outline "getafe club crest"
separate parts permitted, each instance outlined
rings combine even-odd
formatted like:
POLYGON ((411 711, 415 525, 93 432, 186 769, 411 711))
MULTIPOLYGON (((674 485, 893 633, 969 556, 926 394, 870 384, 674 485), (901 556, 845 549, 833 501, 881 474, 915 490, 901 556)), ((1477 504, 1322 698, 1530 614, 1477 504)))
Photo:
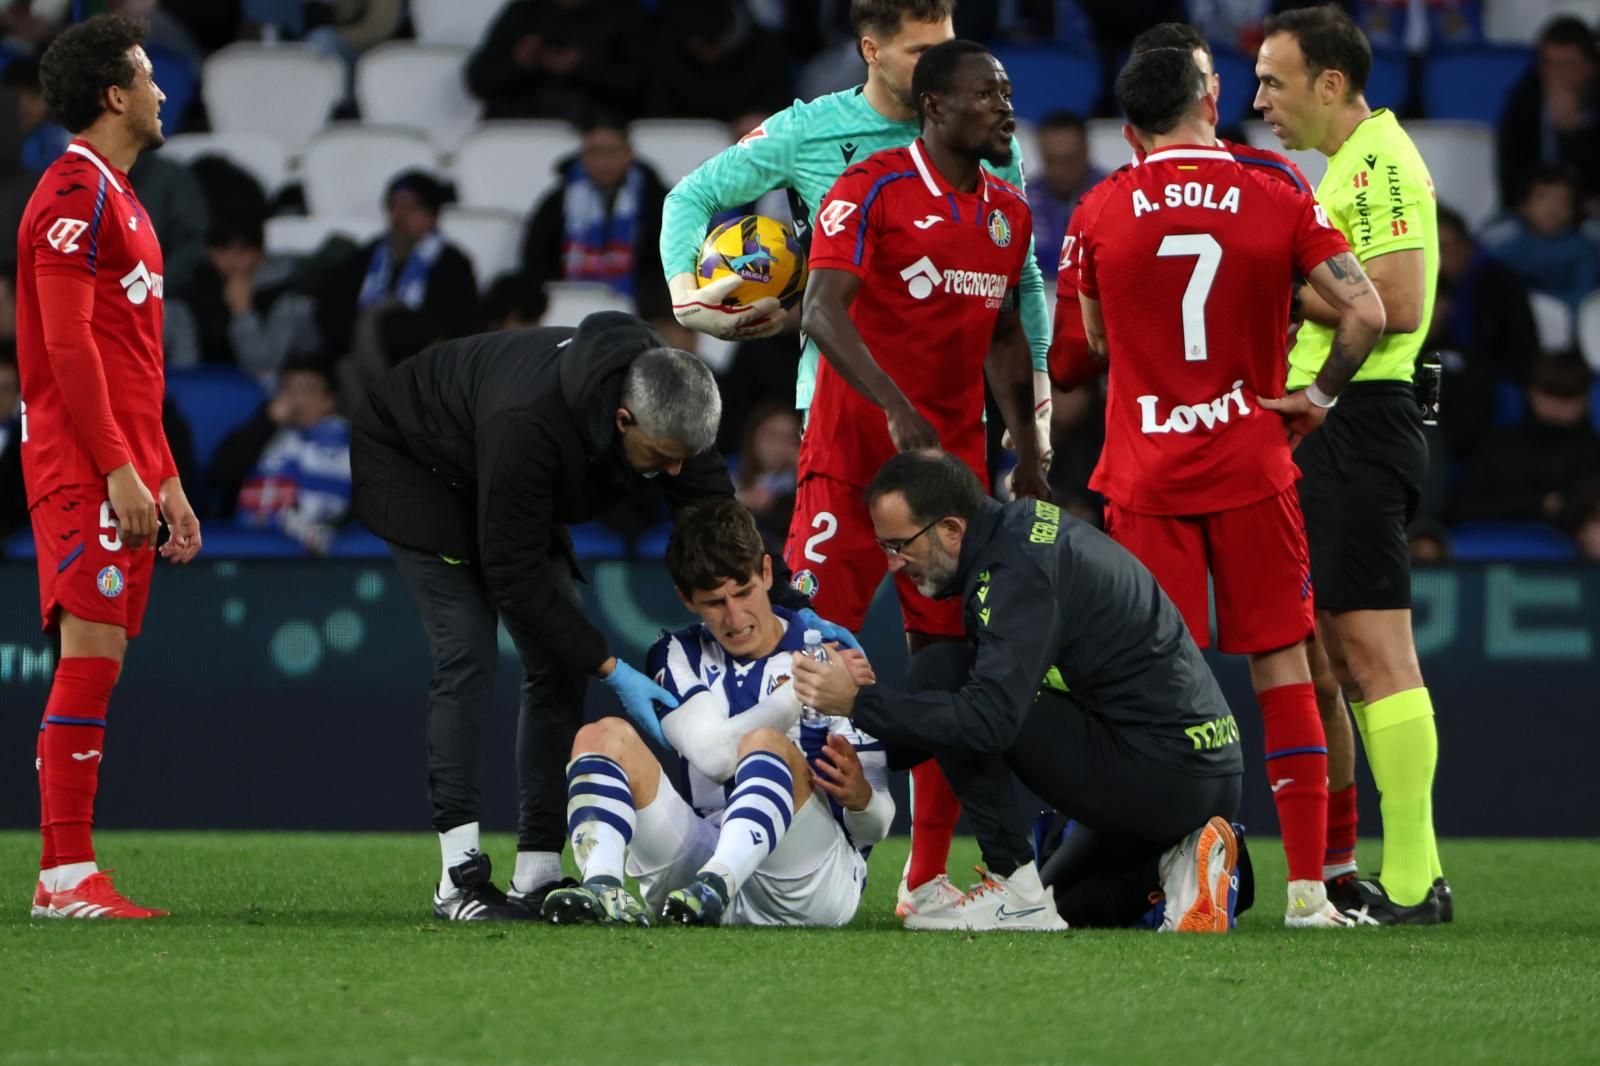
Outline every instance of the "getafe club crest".
POLYGON ((125 578, 119 568, 113 565, 105 566, 97 575, 96 582, 99 593, 108 598, 114 598, 122 594, 125 588, 125 578))
POLYGON ((1012 229, 1007 219, 999 209, 991 210, 987 224, 989 234, 995 245, 1002 248, 1007 247, 1012 241, 1012 229))
POLYGON ((819 586, 815 573, 807 569, 794 572, 791 581, 791 588, 810 598, 814 598, 819 586))

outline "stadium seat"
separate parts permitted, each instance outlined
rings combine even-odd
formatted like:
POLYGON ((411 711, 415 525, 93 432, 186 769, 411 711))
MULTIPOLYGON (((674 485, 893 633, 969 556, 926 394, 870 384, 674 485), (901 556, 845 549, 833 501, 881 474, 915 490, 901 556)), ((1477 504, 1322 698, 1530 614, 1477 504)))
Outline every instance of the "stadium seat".
POLYGON ((684 119, 641 119, 630 124, 629 137, 636 156, 652 165, 669 188, 705 161, 729 146, 733 142, 724 123, 710 120, 684 119))
MULTIPOLYGON (((212 365, 186 368, 169 368, 166 375, 166 392, 188 424, 191 432, 196 470, 203 472, 210 464, 217 448, 227 434, 253 416, 266 399, 263 389, 255 380, 233 367, 212 365)), ((199 511, 203 511, 207 488, 202 484, 186 486, 199 511)), ((205 531, 209 542, 210 527, 205 531)))
POLYGON ((455 154, 453 171, 460 203, 464 206, 510 210, 525 216, 558 180, 554 167, 556 161, 579 150, 578 135, 568 123, 555 120, 493 120, 482 123, 462 140, 455 154))
POLYGON ((1398 111, 1407 103, 1408 81, 1405 56, 1399 54, 1379 51, 1373 55, 1373 63, 1364 95, 1371 108, 1390 108, 1398 111))
POLYGON ((390 42, 375 47, 361 56, 355 70, 355 94, 364 122, 417 128, 426 134, 440 153, 452 152, 477 121, 481 106, 466 90, 464 69, 468 54, 466 47, 390 42))
POLYGON ((1474 522, 1455 526, 1450 533, 1451 558, 1460 561, 1557 561, 1574 559, 1577 553, 1573 542, 1554 527, 1538 523, 1474 522))
POLYGON ((411 0, 410 9, 417 39, 421 43, 472 47, 479 43, 507 0, 411 0))
POLYGON ((576 326, 589 314, 605 310, 634 311, 631 301, 604 284, 593 282, 553 282, 544 286, 549 308, 539 323, 544 326, 576 326))
POLYGON ((1109 173, 1126 164, 1133 158, 1133 152, 1123 136, 1124 121, 1119 118, 1098 118, 1087 121, 1087 136, 1089 156, 1091 164, 1104 172, 1109 173))
POLYGON ((1495 383, 1494 409, 1494 425, 1499 426, 1513 426, 1520 425, 1525 417, 1526 394, 1524 388, 1512 382, 1502 380, 1495 383))
POLYGON ((306 557, 309 553, 302 545, 275 527, 260 527, 233 520, 212 519, 204 522, 202 530, 204 558, 208 560, 224 559, 293 558, 306 557))
POLYGON ((302 256, 313 254, 335 235, 342 235, 360 244, 377 235, 383 229, 381 220, 370 215, 350 216, 279 216, 268 219, 265 226, 265 250, 271 254, 302 256))
POLYGON ((0 557, 17 560, 36 558, 37 551, 32 532, 30 527, 25 527, 6 539, 0 552, 0 557))
POLYGON ((1095 59, 1073 54, 1058 46, 1012 45, 995 47, 995 51, 1013 84, 1013 103, 1018 117, 1037 122, 1046 112, 1065 108, 1084 114, 1090 114, 1100 92, 1099 65, 1095 59))
POLYGON ((1252 121, 1243 124, 1247 142, 1253 146, 1280 152, 1296 164, 1315 189, 1327 171, 1327 158, 1314 149, 1284 152, 1280 141, 1265 122, 1252 121))
POLYGON ((218 132, 248 132, 265 134, 277 140, 291 157, 298 156, 312 136, 325 125, 344 88, 344 68, 338 60, 308 48, 285 45, 239 44, 228 45, 205 59, 201 89, 212 129, 218 132))
POLYGON ((1527 48, 1481 46, 1470 48, 1437 52, 1429 56, 1424 67, 1423 92, 1424 113, 1432 120, 1471 120, 1491 126, 1497 123, 1511 89, 1532 64, 1532 54, 1527 48))
POLYGON ((617 559, 626 555, 626 543, 622 535, 608 528, 597 521, 593 521, 568 528, 573 541, 575 555, 581 560, 602 559, 617 559))
POLYGON ((167 139, 160 151, 162 155, 186 165, 206 156, 218 156, 241 168, 255 178, 270 199, 281 187, 288 176, 288 162, 286 152, 280 142, 265 134, 244 132, 220 133, 181 133, 167 139))
POLYGON ((500 274, 517 268, 520 258, 520 247, 523 234, 523 217, 515 212, 497 209, 465 208, 448 204, 441 213, 440 228, 445 238, 459 246, 472 262, 475 274, 481 287, 485 287, 500 274))
POLYGON ((1484 4, 1484 34, 1491 41, 1509 44, 1532 45, 1546 22, 1557 15, 1573 14, 1592 26, 1600 21, 1600 0, 1503 0, 1484 4))
POLYGON ((411 128, 339 122, 314 136, 306 147, 301 172, 307 206, 312 214, 382 218, 384 188, 393 177, 409 169, 438 173, 438 155, 426 136, 411 128))
POLYGON ((1572 349, 1574 338, 1574 318, 1571 310, 1563 301, 1547 293, 1530 290, 1529 298, 1542 350, 1547 353, 1563 352, 1572 349))
POLYGON ((1491 127, 1475 122, 1453 121, 1409 121, 1404 127, 1427 164, 1435 186, 1438 202, 1451 206, 1465 217, 1469 226, 1476 229, 1492 218, 1499 209, 1499 191, 1496 178, 1494 133, 1491 127))
POLYGON ((1578 346, 1590 368, 1600 375, 1600 289, 1587 296, 1581 304, 1578 312, 1577 323, 1578 346))

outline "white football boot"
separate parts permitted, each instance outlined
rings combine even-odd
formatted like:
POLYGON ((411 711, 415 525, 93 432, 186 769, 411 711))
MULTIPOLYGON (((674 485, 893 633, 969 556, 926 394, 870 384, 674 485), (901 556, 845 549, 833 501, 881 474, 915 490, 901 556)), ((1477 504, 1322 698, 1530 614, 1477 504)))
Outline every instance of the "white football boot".
POLYGON ((1159 870, 1167 902, 1161 931, 1224 933, 1229 929, 1229 899, 1237 883, 1238 844, 1230 824, 1223 817, 1213 817, 1205 825, 1189 834, 1161 857, 1159 870))
MULTIPOLYGON (((921 912, 935 912, 953 905, 963 898, 964 893, 950 881, 947 875, 941 874, 913 890, 906 889, 903 897, 896 909, 897 917, 905 918, 921 912)), ((902 890, 905 884, 902 880, 902 890)))
POLYGON ((1008 877, 979 870, 982 880, 966 893, 939 907, 930 906, 907 916, 904 922, 905 929, 918 931, 934 930, 1048 932, 1068 930, 1068 924, 1057 914, 1053 894, 1041 884, 1036 866, 1031 860, 1008 877))
POLYGON ((1286 928, 1349 928, 1356 924, 1353 920, 1340 913, 1328 898, 1325 883, 1320 880, 1299 880, 1288 882, 1288 898, 1284 922, 1286 928))

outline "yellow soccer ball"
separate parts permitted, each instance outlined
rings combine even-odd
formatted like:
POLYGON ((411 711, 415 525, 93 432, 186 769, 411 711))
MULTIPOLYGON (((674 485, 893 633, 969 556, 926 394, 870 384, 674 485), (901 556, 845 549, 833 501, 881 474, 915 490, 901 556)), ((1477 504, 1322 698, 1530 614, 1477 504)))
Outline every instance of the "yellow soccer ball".
POLYGON ((782 222, 763 216, 749 215, 721 224, 709 234, 701 247, 697 273, 701 287, 731 274, 739 275, 744 281, 732 291, 731 300, 747 305, 763 297, 775 297, 786 308, 793 305, 802 294, 807 274, 806 258, 790 227, 782 222))

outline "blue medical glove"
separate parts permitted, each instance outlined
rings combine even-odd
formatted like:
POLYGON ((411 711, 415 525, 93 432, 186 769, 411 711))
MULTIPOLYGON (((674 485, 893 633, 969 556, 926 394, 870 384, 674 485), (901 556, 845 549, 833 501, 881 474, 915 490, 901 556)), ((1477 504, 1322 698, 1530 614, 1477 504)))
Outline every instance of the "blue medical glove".
POLYGON ((794 613, 795 619, 802 629, 817 629, 825 641, 838 643, 855 650, 864 652, 856 637, 848 629, 823 619, 811 608, 804 608, 794 613))
POLYGON ((628 717, 641 732, 662 746, 668 747, 654 706, 657 702, 670 709, 678 706, 679 702, 672 694, 618 658, 612 671, 603 681, 618 697, 628 717))

